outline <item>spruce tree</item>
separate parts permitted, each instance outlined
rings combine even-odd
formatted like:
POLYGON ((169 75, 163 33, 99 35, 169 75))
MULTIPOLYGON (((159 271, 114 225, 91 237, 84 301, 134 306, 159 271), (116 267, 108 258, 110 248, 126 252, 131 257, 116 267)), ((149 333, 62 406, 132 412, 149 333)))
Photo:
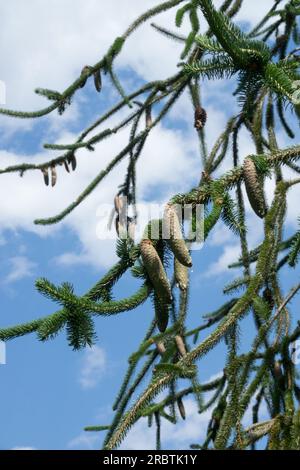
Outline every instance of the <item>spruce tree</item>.
MULTIPOLYGON (((2 169, 0 173, 40 171, 47 185, 56 186, 56 167, 61 164, 68 172, 76 170, 77 152, 83 148, 93 151, 100 143, 130 124, 131 128, 129 142, 93 180, 81 194, 56 216, 35 220, 36 225, 58 224, 82 203, 123 159, 129 161, 123 184, 116 192, 115 207, 118 212, 125 196, 134 211, 136 203, 136 164, 143 156, 143 148, 151 132, 168 114, 184 91, 189 91, 195 116, 195 138, 199 139, 202 162, 202 175, 198 185, 184 194, 174 194, 166 207, 163 220, 152 221, 159 234, 158 239, 151 237, 150 225, 146 227, 143 240, 136 244, 131 237, 120 237, 116 248, 119 261, 84 295, 78 296, 70 283, 55 285, 45 278, 36 281, 36 290, 60 306, 52 315, 0 330, 0 339, 6 341, 35 332, 39 340, 45 341, 66 330, 68 343, 75 350, 92 345, 95 340, 94 324, 97 316, 124 315, 150 299, 153 304, 153 319, 138 348, 128 359, 128 369, 113 405, 114 415, 112 422, 85 428, 91 432, 106 432, 103 449, 116 449, 137 420, 147 417, 151 426, 156 429, 157 449, 161 449, 160 434, 161 420, 169 420, 175 427, 180 419, 185 419, 185 397, 194 396, 201 414, 211 409, 211 417, 204 441, 190 444, 193 449, 253 449, 262 439, 267 449, 300 449, 300 391, 292 346, 300 335, 300 325, 294 323, 290 304, 300 289, 297 273, 300 248, 300 230, 285 239, 284 233, 288 191, 300 182, 300 145, 280 148, 277 136, 278 128, 293 140, 294 131, 289 121, 296 125, 300 115, 299 30, 300 0, 274 1, 271 9, 251 31, 245 32, 234 19, 246 0, 225 0, 218 10, 212 0, 170 0, 160 3, 136 19, 121 36, 117 37, 98 63, 83 68, 77 79, 62 92, 40 88, 34 91, 51 102, 48 106, 33 113, 0 108, 0 114, 17 118, 39 118, 56 111, 61 114, 71 105, 73 96, 90 80, 94 81, 95 93, 101 93, 102 82, 109 77, 119 96, 117 103, 83 131, 73 143, 61 145, 45 144, 45 149, 61 151, 61 155, 39 164, 28 163, 2 169), (189 289, 193 251, 189 251, 175 207, 187 205, 205 205, 204 238, 210 237, 220 219, 240 242, 241 256, 228 269, 242 269, 242 275, 224 288, 224 293, 235 294, 215 311, 204 315, 203 321, 191 330, 187 328, 189 289), (167 27, 152 23, 153 33, 182 43, 182 52, 178 60, 178 73, 166 79, 148 82, 127 95, 115 69, 115 61, 127 40, 139 26, 168 10, 174 11, 174 25, 167 27), (206 111, 202 108, 201 93, 208 81, 229 79, 237 86, 234 93, 239 107, 238 114, 231 116, 221 135, 216 137, 214 146, 208 152, 205 137, 206 111), (223 375, 208 383, 200 383, 198 369, 205 367, 206 355, 222 341, 226 344, 227 354, 220 366, 223 375), (249 250, 245 201, 245 194, 255 214, 264 222, 264 239, 255 249, 249 250), (141 281, 139 290, 127 298, 112 301, 112 289, 117 290, 118 281, 128 272, 141 281), (253 316, 257 333, 248 352, 240 352, 239 337, 246 316, 253 316), (238 146, 242 130, 250 135, 256 147, 256 154, 242 155, 238 146), (295 282, 287 293, 283 293, 281 272, 284 266, 294 274, 295 282), (106 121, 119 111, 128 108, 128 116, 113 128, 105 128, 106 121), (267 204, 264 187, 272 175, 276 182, 271 204, 267 204), (252 405, 253 423, 246 428, 243 424, 243 417, 252 405), (185 18, 190 20, 190 32, 186 37, 179 32, 185 18), (215 175, 225 160, 232 166, 231 170, 219 176, 215 175), (169 239, 165 239, 161 225, 167 220, 171 228, 169 239), (263 402, 267 405, 269 418, 261 422, 260 412, 263 402), (174 261, 174 281, 168 279, 166 267, 174 261), (212 393, 206 403, 202 396, 206 392, 212 393), (293 175, 289 180, 285 176, 287 168, 293 175), (198 20, 201 12, 205 20, 198 20)), ((117 220, 118 233, 136 222, 132 219, 117 220)))

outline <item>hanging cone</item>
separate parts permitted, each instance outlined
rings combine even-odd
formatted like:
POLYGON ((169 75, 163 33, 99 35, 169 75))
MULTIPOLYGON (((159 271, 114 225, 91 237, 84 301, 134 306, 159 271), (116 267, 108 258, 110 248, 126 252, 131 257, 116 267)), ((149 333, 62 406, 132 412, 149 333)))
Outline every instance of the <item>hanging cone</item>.
POLYGON ((57 180, 57 174, 55 166, 53 166, 55 165, 51 166, 51 184, 53 188, 56 184, 57 180))
POLYGON ((187 353, 185 345, 183 340, 181 336, 177 335, 175 337, 175 342, 178 350, 181 356, 184 357, 187 353))
POLYGON ((263 185, 259 177, 254 161, 249 157, 245 159, 243 167, 243 172, 245 183, 246 190, 248 198, 252 208, 256 214, 256 215, 263 219, 266 214, 267 209, 264 192, 263 185))
POLYGON ((195 110, 195 120, 194 127, 198 130, 199 130, 203 129, 206 123, 207 119, 207 114, 205 110, 205 109, 200 106, 197 106, 195 110))
POLYGON ((185 408, 183 402, 181 398, 179 398, 178 397, 177 402, 178 409, 180 413, 182 419, 185 420, 186 418, 186 413, 185 408))
POLYGON ((274 299, 272 291, 269 287, 266 287, 263 292, 263 298, 267 303, 269 305, 270 309, 273 309, 274 305, 274 299))
POLYGON ((156 346, 157 350, 161 356, 162 355, 165 354, 166 350, 166 349, 163 342, 160 342, 156 343, 156 346))
POLYGON ((170 285, 164 268, 162 263, 157 252, 152 243, 150 239, 143 239, 140 246, 142 260, 150 280, 153 286, 159 302, 160 310, 165 310, 164 306, 172 303, 172 298, 170 285))
POLYGON ((131 217, 127 217, 124 221, 124 217, 120 217, 118 214, 115 219, 115 224, 116 232, 119 238, 124 239, 122 240, 127 239, 134 240, 135 236, 135 224, 131 217))
POLYGON ((170 247, 178 261, 185 266, 190 267, 192 266, 192 260, 189 251, 185 242, 183 238, 182 230, 180 224, 175 208, 169 203, 166 207, 164 214, 164 229, 167 233, 169 237, 168 242, 170 247))
POLYGON ((283 375, 281 365, 279 361, 275 361, 274 364, 274 374, 277 380, 279 381, 283 379, 283 375))
POLYGON ((124 197, 117 195, 116 197, 115 195, 114 202, 115 210, 119 215, 120 213, 124 207, 124 197))
POLYGON ((184 291, 187 289, 188 285, 188 268, 179 262, 177 258, 174 258, 174 271, 176 283, 177 283, 180 289, 180 290, 184 291))
POLYGON ((80 86, 82 88, 84 87, 87 81, 87 80, 91 67, 87 65, 85 66, 84 66, 81 72, 81 78, 85 77, 85 79, 80 86))
POLYGON ((70 173, 70 170, 68 164, 66 160, 64 160, 63 164, 64 162, 64 166, 67 172, 70 173))
POLYGON ((49 184, 49 177, 48 168, 44 168, 41 170, 44 178, 45 185, 48 186, 49 184))
POLYGON ((68 159, 68 163, 71 164, 71 167, 74 172, 77 166, 77 162, 76 158, 74 154, 72 154, 68 159))
POLYGON ((154 299, 155 315, 157 326, 159 330, 159 331, 163 333, 167 329, 169 318, 169 306, 166 302, 162 301, 155 294, 154 299))
POLYGON ((101 92, 102 86, 101 72, 100 69, 94 72, 94 84, 97 91, 97 92, 101 92))
POLYGON ((148 128, 152 126, 152 112, 151 107, 147 107, 145 113, 146 123, 146 127, 148 128))
POLYGON ((141 241, 141 254, 144 265, 155 290, 157 294, 159 299, 164 301, 170 304, 172 302, 172 298, 170 285, 165 271, 162 263, 157 252, 152 243, 150 239, 146 239, 141 241))

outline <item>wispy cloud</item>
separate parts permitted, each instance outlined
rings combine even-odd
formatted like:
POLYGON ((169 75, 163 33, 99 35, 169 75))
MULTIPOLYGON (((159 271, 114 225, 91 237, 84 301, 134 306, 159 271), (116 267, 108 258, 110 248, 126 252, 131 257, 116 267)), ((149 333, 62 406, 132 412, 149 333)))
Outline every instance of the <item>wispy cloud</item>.
POLYGON ((80 384, 83 389, 90 389, 96 387, 99 382, 103 377, 106 371, 107 361, 106 355, 105 351, 101 348, 97 346, 90 347, 85 352, 82 362, 79 379, 80 384))
MULTIPOLYGON (((180 450, 189 449, 190 444, 202 442, 206 435, 209 422, 211 418, 211 408, 202 414, 198 414, 198 409, 195 400, 191 398, 186 398, 184 403, 186 414, 186 420, 180 420, 175 426, 163 419, 161 424, 162 442, 163 449, 173 449, 180 450)), ((155 429, 148 427, 147 419, 140 419, 132 429, 121 446, 121 449, 128 450, 150 450, 155 448, 155 429)), ((244 416, 243 423, 245 427, 251 425, 252 419, 252 407, 255 402, 255 396, 251 402, 244 416)), ((260 420, 267 419, 268 415, 265 403, 263 403, 260 410, 260 420)))
POLYGON ((21 280, 24 278, 32 276, 36 267, 36 263, 33 262, 28 258, 24 256, 16 256, 9 259, 9 263, 10 267, 9 271, 5 277, 3 282, 6 284, 11 284, 21 280))
POLYGON ((223 274, 228 272, 228 265, 233 262, 237 260, 240 254, 240 245, 228 245, 223 248, 223 251, 218 260, 210 265, 204 275, 206 277, 210 277, 223 274))
POLYGON ((99 448, 99 443, 100 441, 98 433, 89 433, 85 432, 87 433, 82 433, 71 440, 67 445, 68 448, 77 449, 83 449, 94 450, 96 447, 97 443, 99 448))
MULTIPOLYGON (((175 427, 168 421, 162 419, 161 424, 161 428, 162 448, 180 450, 189 449, 191 443, 199 443, 205 438, 209 422, 211 418, 211 411, 214 405, 205 412, 201 414, 198 413, 198 406, 195 400, 191 397, 184 398, 184 405, 186 413, 186 420, 179 419, 175 427)), ((151 450, 155 449, 155 427, 149 428, 147 418, 141 418, 132 428, 124 440, 120 447, 121 450, 151 450)), ((81 449, 96 449, 100 447, 103 436, 98 433, 81 433, 69 442, 67 446, 70 448, 81 449)), ((111 408, 103 408, 97 417, 96 423, 111 422, 111 408)), ((252 424, 252 407, 257 397, 253 397, 245 414, 243 420, 243 424, 246 428, 252 424)), ((263 401, 260 411, 260 420, 267 419, 268 415, 267 408, 263 401)), ((223 372, 219 371, 208 378, 208 383, 222 377, 223 372)), ((205 401, 209 401, 213 393, 208 391, 205 395, 205 401)), ((166 392, 162 392, 157 398, 157 402, 161 400, 166 396, 166 392)))
MULTIPOLYGON (((212 413, 209 411, 199 415, 196 402, 193 399, 189 398, 184 401, 184 403, 186 414, 186 421, 180 420, 176 426, 164 420, 162 422, 162 446, 166 449, 188 449, 191 443, 198 442, 205 437, 209 421, 212 413)), ((121 446, 121 449, 128 450, 150 450, 155 448, 155 428, 148 428, 147 419, 140 419, 132 429, 121 446)))

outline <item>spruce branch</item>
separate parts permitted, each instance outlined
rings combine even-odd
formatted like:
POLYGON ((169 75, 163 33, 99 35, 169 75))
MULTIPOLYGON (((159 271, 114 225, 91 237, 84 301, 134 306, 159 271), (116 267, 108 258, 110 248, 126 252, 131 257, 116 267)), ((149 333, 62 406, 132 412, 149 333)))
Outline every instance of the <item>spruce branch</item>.
MULTIPOLYGON (((50 101, 49 107, 30 113, 1 109, 0 113, 17 117, 32 118, 48 114, 56 109, 62 114, 78 91, 92 78, 97 93, 101 91, 104 75, 109 77, 119 96, 119 101, 82 130, 75 141, 62 145, 47 143, 43 146, 49 150, 62 151, 61 155, 38 164, 30 162, 3 168, 0 173, 40 171, 47 185, 55 186, 58 166, 63 165, 68 172, 76 169, 78 149, 98 150, 103 140, 130 126, 128 142, 77 198, 56 216, 37 220, 37 224, 52 224, 60 221, 81 204, 119 163, 127 159, 127 168, 122 185, 116 189, 115 206, 126 195, 135 218, 137 214, 137 166, 153 129, 164 120, 185 91, 189 91, 201 158, 200 178, 193 189, 187 188, 183 194, 172 195, 162 220, 151 221, 143 231, 152 251, 150 262, 145 255, 144 242, 135 245, 133 240, 119 240, 116 247, 118 262, 84 295, 78 296, 70 283, 56 285, 45 279, 38 280, 36 286, 42 294, 59 305, 59 309, 52 314, 18 326, 0 329, 0 340, 6 341, 35 332, 41 341, 53 338, 65 328, 69 345, 77 350, 95 342, 95 317, 126 313, 151 299, 155 316, 141 342, 129 358, 128 368, 113 407, 115 414, 109 426, 87 426, 86 431, 107 431, 103 448, 110 449, 118 447, 131 427, 144 416, 156 432, 156 448, 162 448, 162 418, 176 427, 178 420, 186 418, 185 397, 193 396, 200 413, 209 412, 211 416, 206 437, 191 447, 199 449, 252 449, 264 437, 268 438, 267 449, 299 449, 299 383, 292 357, 293 344, 300 336, 300 327, 291 322, 291 302, 299 291, 299 283, 285 296, 281 281, 284 272, 297 264, 299 257, 299 231, 283 239, 288 190, 300 183, 299 175, 290 180, 285 179, 283 168, 287 167, 299 174, 300 146, 280 148, 277 132, 279 124, 290 138, 294 137, 292 115, 287 114, 293 104, 297 116, 300 108, 294 103, 299 66, 298 47, 300 41, 298 24, 299 0, 275 1, 270 10, 248 34, 231 20, 243 5, 243 0, 225 0, 217 11, 211 0, 175 0, 161 2, 143 14, 115 39, 97 64, 84 67, 79 77, 63 92, 40 88, 35 92, 50 101), (223 289, 226 294, 241 289, 239 294, 199 320, 198 316, 190 316, 189 296, 193 288, 188 270, 191 260, 180 223, 170 213, 174 204, 205 205, 204 240, 215 231, 217 223, 230 227, 239 244, 241 255, 229 268, 243 268, 234 280, 223 289), (177 28, 186 20, 190 29, 184 37, 167 26, 150 25, 163 36, 183 44, 179 71, 166 79, 145 83, 132 92, 123 89, 115 63, 129 36, 143 23, 173 8, 177 28), (240 109, 228 121, 210 149, 207 145, 204 126, 210 115, 202 106, 207 80, 237 78, 234 96, 240 109), (227 351, 220 377, 209 383, 199 383, 208 352, 215 348, 223 340, 227 351), (244 183, 253 209, 264 221, 263 241, 250 251, 243 188, 244 183), (128 272, 143 284, 132 296, 118 300, 114 300, 113 289, 118 290, 118 282, 128 272), (253 339, 250 348, 239 350, 245 317, 253 314, 253 339), (274 174, 276 178, 276 187, 270 208, 264 202, 263 181, 274 174), (255 154, 245 155, 241 153, 240 138, 242 131, 250 136, 256 147, 255 154), (105 122, 127 106, 134 108, 112 127, 105 122), (162 224, 166 218, 174 221, 170 240, 163 239, 162 224), (245 429, 241 422, 253 401, 253 424, 245 429), (199 34, 199 9, 205 16, 209 29, 199 34), (174 276, 170 285, 165 271, 174 257, 174 276), (151 240, 150 226, 159 227, 160 240, 151 240), (260 412, 264 401, 270 418, 260 422, 260 412), (221 166, 224 161, 231 169, 224 173, 221 166), (159 271, 152 265, 153 256, 158 263, 159 271), (189 386, 183 387, 182 379, 188 380, 189 386), (201 395, 210 392, 207 399, 201 395), (136 398, 144 382, 144 388, 136 398), (166 395, 158 397, 162 390, 166 395)), ((205 295, 200 285, 199 298, 205 295)), ((195 228, 195 216, 190 227, 195 228)))

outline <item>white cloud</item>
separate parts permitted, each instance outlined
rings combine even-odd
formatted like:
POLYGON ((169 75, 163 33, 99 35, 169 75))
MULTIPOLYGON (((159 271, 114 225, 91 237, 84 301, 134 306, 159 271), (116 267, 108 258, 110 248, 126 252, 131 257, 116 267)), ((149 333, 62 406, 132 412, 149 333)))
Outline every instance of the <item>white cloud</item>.
MULTIPOLYGON (((161 422, 161 427, 162 449, 169 449, 184 450, 189 448, 191 443, 200 443, 205 438, 209 422, 211 418, 212 407, 204 413, 199 414, 196 402, 191 398, 185 398, 184 403, 186 414, 186 420, 179 420, 175 427, 163 418, 161 422)), ((147 419, 141 419, 135 425, 129 433, 119 449, 126 450, 148 450, 155 449, 155 427, 148 428, 148 424, 147 419)), ((255 403, 255 398, 253 398, 245 414, 242 422, 245 427, 251 426, 252 421, 252 408, 255 403)), ((263 401, 260 411, 260 420, 267 419, 268 415, 267 408, 263 401)))
MULTIPOLYGON (((199 415, 196 402, 191 398, 184 399, 184 405, 186 412, 186 420, 179 420, 176 427, 164 419, 161 422, 161 427, 162 449, 174 449, 178 450, 185 449, 189 449, 190 444, 200 442, 206 435, 207 428, 211 415, 211 411, 209 410, 199 415)), ((148 428, 148 420, 144 418, 138 421, 131 430, 120 447, 123 450, 148 450, 155 449, 155 426, 148 428)))
MULTIPOLYGON (((46 105, 46 101, 30 92, 38 86, 61 90, 77 77, 83 64, 97 62, 115 37, 124 31, 130 22, 146 9, 159 2, 134 0, 112 1, 100 4, 97 0, 53 0, 51 9, 45 14, 44 2, 40 0, 31 0, 24 5, 16 0, 3 4, 6 21, 0 32, 0 49, 4 76, 0 78, 7 82, 7 106, 27 109, 46 105), (99 29, 99 16, 103 20, 99 29), (26 37, 26 49, 24 43, 22 37, 26 37), (9 52, 4 44, 10 44, 9 52), (76 50, 75 54, 69 52, 76 50)), ((41 236, 48 236, 68 228, 78 236, 82 250, 72 251, 71 247, 55 260, 65 266, 87 263, 97 267, 108 267, 115 259, 113 240, 99 240, 95 232, 101 221, 97 215, 97 210, 101 204, 112 203, 118 185, 122 183, 126 168, 125 162, 121 164, 101 184, 90 197, 58 226, 38 227, 31 223, 36 218, 51 216, 59 212, 75 199, 94 177, 128 141, 128 131, 101 142, 94 153, 83 150, 79 152, 78 169, 75 174, 67 175, 62 168, 58 168, 58 184, 53 190, 44 186, 40 172, 26 173, 21 180, 16 174, 1 175, 0 200, 0 230, 11 229, 24 229, 37 233, 41 236), (10 193, 15 195, 8 203, 6 195, 10 193)), ((190 125, 189 130, 185 132, 160 126, 151 135, 138 165, 138 197, 140 202, 144 202, 155 192, 157 201, 165 201, 172 194, 190 189, 199 178, 201 170, 197 139, 192 125, 193 115, 188 96, 184 94, 170 115, 174 118, 184 119, 190 125)), ((143 78, 148 80, 163 77, 175 71, 181 45, 168 40, 152 30, 148 22, 130 38, 118 60, 119 66, 132 68, 143 78), (158 60, 162 55, 165 60, 158 60)), ((209 147, 224 128, 227 109, 231 109, 234 100, 226 90, 227 83, 205 81, 203 96, 208 115, 206 130, 209 147)), ((50 118, 47 139, 54 138, 59 131, 59 142, 73 142, 77 136, 66 129, 69 123, 78 120, 81 105, 85 99, 85 94, 81 94, 63 118, 55 114, 50 118)), ((43 161, 49 156, 42 152, 30 156, 0 151, 1 167, 28 161, 43 161)), ((269 1, 259 3, 254 10, 251 2, 245 2, 239 17, 240 21, 248 17, 252 23, 273 3, 269 1)), ((19 125, 33 127, 37 121, 21 121, 4 117, 0 120, 4 125, 17 130, 19 125)), ((253 144, 244 132, 240 140, 241 157, 253 152, 253 144)), ((287 221, 296 220, 299 191, 295 189, 287 221)), ((157 22, 163 25, 174 23, 175 9, 158 17, 157 22)), ((230 167, 230 157, 222 167, 222 172, 230 167)), ((104 88, 110 87, 105 81, 104 88)))
MULTIPOLYGON (((208 410, 201 414, 198 413, 198 406, 193 397, 190 396, 183 399, 186 415, 185 421, 179 418, 176 426, 167 421, 163 417, 161 420, 161 433, 162 449, 169 449, 184 450, 189 449, 191 443, 199 443, 205 438, 212 411, 215 405, 211 406, 208 410)), ((148 422, 147 418, 141 418, 137 422, 131 429, 120 446, 120 450, 151 450, 155 449, 155 427, 154 422, 151 428, 148 427, 148 422)), ((68 443, 68 447, 79 449, 93 449, 101 447, 102 438, 102 434, 85 432, 80 434, 74 438, 68 443)), ((252 408, 255 403, 256 397, 253 397, 244 415, 242 422, 245 427, 251 426, 252 421, 252 408)), ((98 414, 96 418, 97 422, 110 422, 112 418, 111 408, 103 407, 98 414)), ((264 401, 260 407, 259 420, 264 420, 268 418, 267 408, 264 401)), ((208 378, 207 383, 211 382, 223 376, 223 372, 219 371, 208 378)), ((159 402, 165 398, 167 392, 163 391, 158 395, 156 401, 159 402)), ((213 392, 205 392, 205 403, 212 397, 213 392)))
POLYGON ((217 224, 214 228, 214 229, 210 234, 208 238, 206 243, 210 246, 220 246, 232 241, 233 237, 233 235, 229 228, 222 223, 217 223, 217 224))
POLYGON ((99 444, 100 439, 99 438, 99 434, 97 433, 91 433, 85 432, 74 438, 68 443, 68 447, 70 448, 77 449, 83 449, 94 450, 96 446, 100 447, 99 444))
POLYGON ((210 265, 204 275, 206 277, 212 277, 217 275, 221 275, 228 272, 228 265, 233 262, 237 260, 240 254, 240 245, 228 245, 223 248, 223 251, 218 260, 210 265))
POLYGON ((24 451, 29 450, 37 450, 33 447, 25 446, 15 446, 17 447, 13 447, 11 450, 23 451, 26 450, 24 451))
MULTIPOLYGON (((255 2, 255 6, 254 8, 253 0, 249 0, 244 2, 243 1, 243 5, 240 11, 235 18, 236 21, 248 22, 252 27, 258 23, 262 18, 271 8, 274 4, 274 0, 265 0, 262 2, 255 2)), ((281 2, 280 8, 282 8, 287 1, 288 0, 284 0, 284 2, 281 2)))
MULTIPOLYGON (((265 0, 262 2, 255 2, 255 6, 252 0, 247 0, 243 2, 242 7, 239 12, 234 18, 234 21, 245 22, 249 23, 252 27, 258 23, 262 18, 271 8, 274 4, 274 0, 265 0)), ((220 7, 224 0, 214 0, 213 3, 216 8, 220 7)), ((288 0, 285 0, 280 4, 284 5, 288 0)))
MULTIPOLYGON (((31 0, 25 4, 21 3, 17 0, 13 0, 4 7, 2 12, 6 19, 0 34, 0 50, 3 63, 3 70, 1 79, 5 81, 7 86, 7 105, 20 107, 39 106, 46 106, 48 101, 33 94, 33 88, 41 87, 61 90, 77 77, 82 67, 86 64, 96 63, 104 54, 117 35, 121 35, 132 21, 141 13, 160 2, 131 0, 122 1, 114 0, 105 3, 94 0, 53 0, 51 8, 46 11, 42 0, 31 0), (101 28, 98 27, 101 18, 101 28), (69 53, 76 50, 76 54, 69 53), (26 36, 26 45, 23 41, 26 36), (9 48, 4 45, 9 43, 9 48), (19 77, 23 77, 21 83, 19 77)), ((143 28, 143 36, 134 40, 125 47, 122 62, 127 66, 138 67, 139 74, 145 68, 143 63, 148 62, 147 73, 157 67, 161 70, 176 67, 176 53, 171 54, 173 43, 168 41, 161 41, 160 35, 156 35, 157 39, 152 41, 151 50, 165 52, 164 56, 168 60, 158 61, 155 53, 146 59, 144 46, 152 33, 152 28, 148 25, 143 28)))
MULTIPOLYGON (((0 209, 1 215, 0 230, 11 229, 26 229, 42 236, 54 234, 65 226, 69 228, 77 234, 82 245, 82 251, 75 253, 69 250, 57 259, 61 264, 66 265, 82 263, 89 263, 97 267, 110 265, 115 260, 114 247, 115 237, 105 229, 108 240, 99 239, 97 235, 98 224, 107 225, 109 209, 104 217, 99 217, 99 208, 112 203, 118 187, 123 181, 126 170, 127 162, 121 163, 101 184, 88 199, 71 214, 59 226, 39 227, 32 224, 35 218, 51 216, 58 213, 73 201, 78 195, 121 149, 128 137, 128 132, 122 132, 109 141, 105 140, 96 152, 80 151, 78 159, 78 168, 74 174, 67 174, 62 167, 57 168, 58 176, 57 186, 53 189, 44 185, 41 172, 26 173, 21 180, 16 174, 1 174, 0 201, 0 209), (8 205, 5 195, 10 191, 15 195, 8 205)), ((151 191, 164 202, 171 194, 188 189, 200 171, 200 165, 192 143, 187 143, 184 134, 159 126, 149 139, 137 168, 139 201, 149 197, 151 191)), ((27 161, 28 157, 20 156, 0 150, 1 163, 2 167, 27 161)), ((74 135, 65 132, 59 141, 71 142, 75 139, 74 135)), ((45 157, 41 154, 35 154, 32 158, 38 161, 45 157)))
POLYGON ((6 284, 10 284, 21 280, 25 278, 33 275, 36 264, 24 256, 16 256, 9 259, 10 269, 8 273, 5 277, 3 282, 6 284))
POLYGON ((80 384, 83 389, 90 389, 96 387, 99 382, 103 377, 106 371, 107 361, 106 355, 105 351, 101 348, 97 346, 94 346, 85 350, 84 355, 82 362, 79 379, 80 384))

